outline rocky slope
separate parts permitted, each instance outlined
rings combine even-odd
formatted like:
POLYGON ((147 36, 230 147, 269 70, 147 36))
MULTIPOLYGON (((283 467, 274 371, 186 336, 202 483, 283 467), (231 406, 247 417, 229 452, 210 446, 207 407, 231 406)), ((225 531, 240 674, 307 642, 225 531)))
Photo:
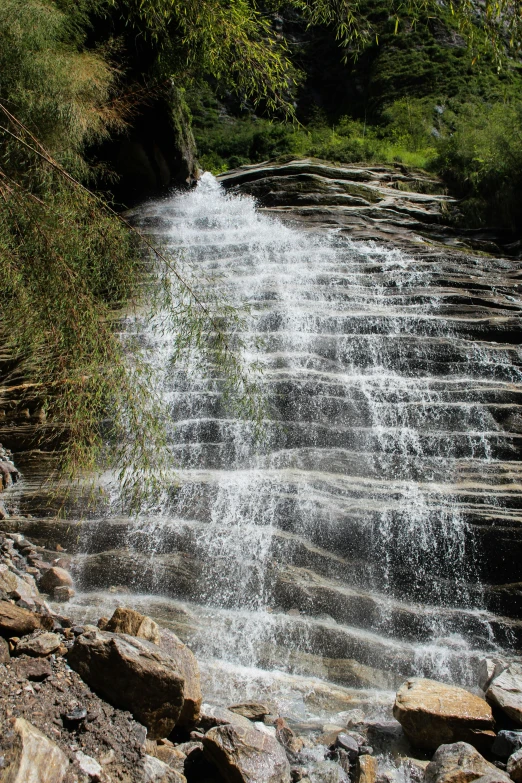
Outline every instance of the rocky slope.
POLYGON ((345 716, 346 724, 293 730, 281 715, 271 714, 270 707, 255 701, 223 708, 202 703, 198 665, 191 651, 168 631, 132 609, 119 608, 110 620, 100 618, 96 626, 74 624, 74 619, 51 608, 37 587, 67 581, 67 572, 38 558, 39 550, 20 534, 0 535, 0 782, 5 783, 105 783, 276 783, 390 783, 408 778, 419 783, 455 783, 479 779, 493 783, 519 782, 522 774, 522 668, 505 660, 484 660, 481 665, 480 695, 430 680, 409 679, 398 690, 393 711, 398 722, 363 722, 355 711, 345 716))
POLYGON ((0 782, 5 783, 113 783, 278 783, 398 783, 405 777, 418 783, 456 783, 480 779, 482 783, 519 783, 522 773, 522 668, 508 661, 488 659, 481 662, 480 695, 430 680, 408 679, 398 690, 393 711, 397 722, 361 722, 356 710, 345 715, 346 724, 292 729, 285 719, 258 701, 232 705, 227 709, 202 703, 198 665, 192 653, 173 634, 132 609, 119 608, 110 620, 100 618, 96 626, 74 624, 74 619, 51 608, 37 587, 68 581, 65 571, 38 558, 39 550, 20 534, 0 535, 0 782))
POLYGON ((422 252, 427 250, 426 244, 497 253, 520 254, 520 244, 506 245, 503 235, 486 230, 468 230, 452 227, 449 220, 450 213, 458 208, 458 202, 445 194, 445 188, 440 180, 421 171, 410 170, 399 164, 392 166, 381 165, 371 166, 346 165, 338 166, 312 159, 299 159, 285 163, 265 163, 242 167, 219 176, 219 181, 232 192, 253 195, 262 207, 305 228, 335 230, 354 239, 379 241, 422 252))

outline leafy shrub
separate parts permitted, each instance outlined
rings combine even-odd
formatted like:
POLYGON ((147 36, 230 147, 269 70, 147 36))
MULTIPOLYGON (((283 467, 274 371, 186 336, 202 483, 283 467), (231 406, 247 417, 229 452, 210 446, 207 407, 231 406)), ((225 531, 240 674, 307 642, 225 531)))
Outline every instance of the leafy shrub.
POLYGON ((488 104, 475 102, 464 104, 452 118, 450 131, 438 143, 438 158, 434 165, 450 185, 455 193, 463 199, 461 206, 466 222, 476 226, 490 223, 507 228, 519 228, 522 220, 522 103, 502 103, 488 104))

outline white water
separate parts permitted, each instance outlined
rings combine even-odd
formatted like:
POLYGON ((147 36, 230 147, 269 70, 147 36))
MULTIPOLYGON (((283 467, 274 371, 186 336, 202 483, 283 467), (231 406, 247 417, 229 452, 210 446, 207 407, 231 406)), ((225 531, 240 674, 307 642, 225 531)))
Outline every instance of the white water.
MULTIPOLYGON (((480 395, 498 393, 520 379, 503 346, 467 340, 444 314, 429 290, 434 270, 400 251, 296 230, 258 212, 250 198, 227 196, 213 177, 206 173, 195 190, 140 208, 140 220, 203 275, 218 272, 221 287, 238 308, 250 307, 246 328, 247 358, 263 365, 261 384, 269 402, 270 416, 265 425, 267 442, 260 451, 253 444, 250 425, 233 418, 195 368, 188 375, 168 369, 169 337, 150 331, 148 338, 171 425, 172 457, 179 485, 159 509, 138 519, 126 542, 141 551, 135 591, 147 576, 147 591, 169 598, 134 598, 134 603, 164 619, 173 611, 172 627, 181 628, 202 662, 209 692, 224 702, 265 693, 282 704, 291 703, 300 718, 322 710, 307 703, 302 693, 320 692, 320 680, 370 687, 349 703, 353 706, 388 703, 371 689, 391 690, 404 675, 421 674, 472 685, 477 655, 497 647, 477 583, 473 535, 465 517, 462 493, 478 496, 493 489, 488 475, 496 460, 493 448, 499 429, 480 395), (163 568, 176 551, 185 553, 190 591, 177 571, 163 568), (368 669, 340 673, 330 660, 355 661, 368 669)), ((342 712, 342 698, 332 711, 342 712)))

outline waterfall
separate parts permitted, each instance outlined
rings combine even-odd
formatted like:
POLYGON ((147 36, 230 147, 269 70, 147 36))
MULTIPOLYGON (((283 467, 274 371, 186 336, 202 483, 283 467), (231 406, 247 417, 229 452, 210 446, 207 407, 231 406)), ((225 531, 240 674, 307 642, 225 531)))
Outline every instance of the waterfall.
POLYGON ((127 525, 126 542, 137 564, 132 576, 133 604, 173 626, 192 646, 201 661, 207 688, 217 700, 268 694, 282 703, 307 705, 303 713, 324 709, 326 680, 332 710, 379 703, 379 693, 394 688, 406 675, 419 674, 467 685, 474 684, 477 661, 485 652, 510 646, 510 630, 484 608, 479 566, 481 551, 473 516, 503 500, 494 496, 497 476, 514 456, 485 400, 500 399, 521 376, 506 347, 470 336, 431 293, 432 278, 451 274, 451 260, 422 261, 398 249, 295 228, 257 210, 251 197, 230 195, 207 173, 194 190, 140 207, 138 220, 201 275, 219 274, 216 284, 241 311, 247 309, 244 337, 248 358, 261 366, 260 384, 268 409, 261 446, 254 443, 251 423, 233 417, 196 366, 188 372, 167 367, 169 335, 147 334, 169 422, 169 440, 175 479, 161 506, 127 525), (361 692, 348 698, 350 687, 361 692))

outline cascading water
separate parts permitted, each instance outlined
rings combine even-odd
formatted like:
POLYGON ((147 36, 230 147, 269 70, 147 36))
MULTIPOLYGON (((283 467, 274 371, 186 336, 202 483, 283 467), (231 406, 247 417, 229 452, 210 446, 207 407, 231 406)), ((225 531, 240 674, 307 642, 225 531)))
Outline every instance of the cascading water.
POLYGON ((251 198, 228 195, 211 175, 205 173, 196 190, 139 208, 139 221, 205 275, 217 270, 228 297, 240 309, 249 304, 245 341, 251 358, 263 365, 261 381, 270 412, 261 449, 254 444, 251 425, 227 415, 215 390, 194 372, 191 385, 184 374, 164 370, 169 339, 150 333, 151 352, 171 424, 170 437, 178 484, 155 514, 145 514, 128 526, 126 544, 135 555, 134 605, 170 623, 192 646, 202 664, 208 698, 231 700, 266 694, 302 713, 380 703, 377 691, 391 689, 406 675, 420 674, 471 685, 480 652, 510 644, 509 632, 483 609, 476 562, 477 550, 468 512, 480 493, 491 489, 490 471, 497 458, 499 426, 482 400, 521 380, 512 355, 493 343, 472 342, 459 332, 429 291, 431 277, 442 272, 397 250, 296 229, 257 211, 251 198), (322 688, 321 679, 343 686, 322 688), (369 688, 355 697, 348 688, 369 688))

